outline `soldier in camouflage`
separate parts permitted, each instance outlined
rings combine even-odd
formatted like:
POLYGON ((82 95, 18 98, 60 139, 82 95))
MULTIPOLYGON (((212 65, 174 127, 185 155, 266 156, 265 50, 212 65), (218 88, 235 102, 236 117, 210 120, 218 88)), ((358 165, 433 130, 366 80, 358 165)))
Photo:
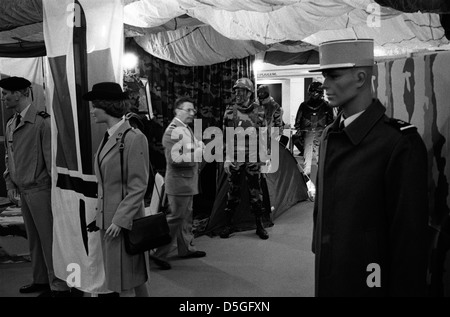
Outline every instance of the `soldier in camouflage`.
POLYGON ((256 234, 262 239, 268 239, 268 234, 263 225, 262 218, 263 211, 261 190, 260 185, 260 169, 261 165, 258 155, 258 128, 266 126, 264 108, 251 100, 253 94, 254 88, 252 81, 247 78, 239 78, 233 87, 236 95, 235 103, 227 107, 224 114, 223 125, 225 132, 228 128, 232 128, 237 136, 237 141, 233 143, 227 142, 226 147, 226 159, 224 165, 224 169, 228 176, 228 181, 229 187, 225 211, 227 218, 227 224, 220 234, 220 238, 228 238, 232 231, 231 224, 231 220, 236 208, 240 202, 240 174, 244 172, 249 190, 250 204, 251 212, 255 215, 256 229, 256 234))
POLYGON ((268 129, 269 135, 267 145, 270 146, 271 142, 271 132, 272 132, 271 128, 278 128, 278 136, 283 135, 283 126, 284 126, 282 118, 283 111, 282 108, 274 99, 270 94, 269 87, 266 85, 259 86, 257 91, 258 101, 259 105, 263 107, 265 112, 265 125, 268 129))

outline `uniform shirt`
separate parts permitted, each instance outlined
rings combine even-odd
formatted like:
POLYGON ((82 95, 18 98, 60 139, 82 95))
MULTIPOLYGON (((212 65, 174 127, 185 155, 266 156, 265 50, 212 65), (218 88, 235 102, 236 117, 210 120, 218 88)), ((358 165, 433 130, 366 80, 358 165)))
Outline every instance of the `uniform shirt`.
POLYGON ((364 111, 363 109, 363 111, 356 113, 349 117, 344 119, 344 118, 342 115, 340 122, 344 122, 344 127, 347 127, 349 125, 361 115, 364 111))

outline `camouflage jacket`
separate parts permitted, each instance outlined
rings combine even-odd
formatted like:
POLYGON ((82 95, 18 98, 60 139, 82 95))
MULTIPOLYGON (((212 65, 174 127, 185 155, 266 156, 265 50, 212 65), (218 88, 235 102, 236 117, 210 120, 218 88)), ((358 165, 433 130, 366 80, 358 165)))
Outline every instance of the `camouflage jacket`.
POLYGON ((264 108, 259 105, 258 103, 249 101, 248 103, 242 106, 234 104, 228 106, 225 111, 223 121, 223 130, 225 141, 226 159, 232 161, 236 160, 241 161, 245 158, 245 162, 255 162, 259 161, 258 154, 259 128, 266 126, 265 113, 264 108), (234 142, 230 142, 231 134, 229 133, 234 133, 237 137, 234 142), (234 159, 229 158, 230 155, 234 155, 234 159))

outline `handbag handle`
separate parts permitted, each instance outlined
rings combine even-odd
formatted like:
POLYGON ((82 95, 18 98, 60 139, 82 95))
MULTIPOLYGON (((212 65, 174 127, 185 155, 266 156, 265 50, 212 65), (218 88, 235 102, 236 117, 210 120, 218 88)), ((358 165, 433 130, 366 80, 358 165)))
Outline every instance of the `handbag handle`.
POLYGON ((122 200, 125 196, 124 189, 124 184, 123 165, 123 158, 124 144, 124 140, 126 135, 131 128, 127 128, 129 129, 125 130, 121 138, 119 146, 120 157, 121 173, 122 191, 122 200))
MULTIPOLYGON (((119 146, 120 158, 121 172, 122 192, 122 200, 125 196, 124 188, 125 182, 124 184, 123 161, 124 141, 125 137, 129 130, 133 129, 131 128, 127 128, 129 129, 125 130, 121 138, 119 146)), ((159 196, 161 202, 161 196, 158 189, 156 188, 158 196, 159 196)), ((151 163, 150 164, 150 168, 153 174, 154 175, 155 175, 152 168, 151 163)))

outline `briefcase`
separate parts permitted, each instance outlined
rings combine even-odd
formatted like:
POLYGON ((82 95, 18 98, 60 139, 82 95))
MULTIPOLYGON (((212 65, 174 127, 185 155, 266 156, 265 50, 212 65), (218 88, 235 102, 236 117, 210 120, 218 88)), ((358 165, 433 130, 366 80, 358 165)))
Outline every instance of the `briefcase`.
POLYGON ((133 222, 132 230, 124 230, 123 232, 126 252, 131 255, 139 254, 140 253, 163 246, 171 242, 170 232, 165 213, 160 212, 155 214, 136 219, 133 222))

